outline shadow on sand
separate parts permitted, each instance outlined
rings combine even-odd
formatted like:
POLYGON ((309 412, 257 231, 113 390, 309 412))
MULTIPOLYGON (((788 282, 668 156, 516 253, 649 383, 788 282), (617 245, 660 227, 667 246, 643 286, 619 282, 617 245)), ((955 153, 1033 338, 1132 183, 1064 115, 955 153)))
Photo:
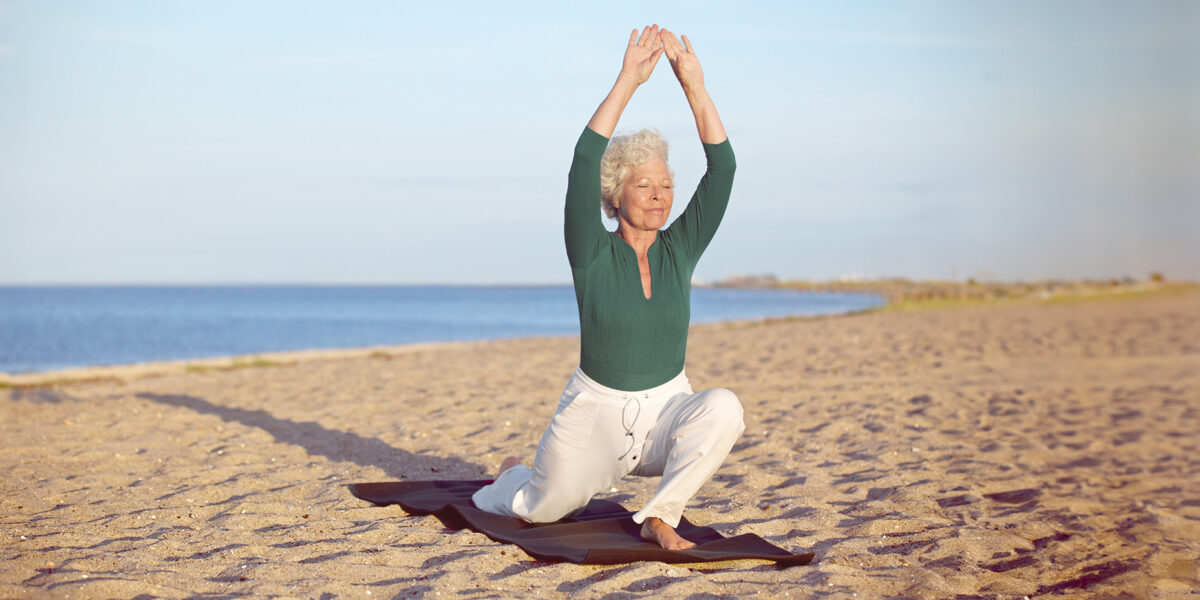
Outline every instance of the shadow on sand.
POLYGON ((367 438, 354 433, 328 429, 313 421, 300 422, 278 418, 263 410, 249 410, 218 405, 198 397, 179 394, 139 393, 138 397, 169 406, 189 409, 199 413, 215 415, 228 422, 234 422, 263 430, 272 435, 277 441, 301 447, 310 455, 322 456, 334 461, 350 461, 362 466, 376 467, 384 471, 388 477, 399 479, 423 480, 470 477, 477 478, 486 471, 482 466, 459 459, 417 454, 392 446, 376 438, 367 438))

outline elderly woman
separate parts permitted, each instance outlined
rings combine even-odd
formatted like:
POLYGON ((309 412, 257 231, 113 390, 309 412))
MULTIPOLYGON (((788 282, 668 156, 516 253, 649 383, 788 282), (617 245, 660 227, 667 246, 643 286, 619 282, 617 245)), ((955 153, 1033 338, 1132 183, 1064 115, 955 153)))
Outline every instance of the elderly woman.
POLYGON ((687 549, 696 545, 675 533, 686 503, 719 467, 743 430, 742 408, 735 394, 723 388, 694 393, 683 370, 690 313, 690 283, 696 263, 713 237, 728 203, 735 166, 734 156, 714 104, 705 90, 701 66, 686 35, 682 43, 669 31, 653 26, 631 33, 618 79, 578 140, 568 180, 565 215, 566 250, 573 276, 581 327, 581 364, 565 389, 537 450, 532 468, 521 465, 516 457, 506 459, 495 482, 479 490, 472 499, 480 509, 536 522, 553 522, 580 510, 597 494, 628 474, 663 477, 655 494, 632 518, 642 525, 641 536, 668 549, 687 549), (690 104, 707 159, 707 171, 680 217, 664 230, 674 199, 674 177, 667 164, 667 144, 656 132, 646 131, 609 140, 623 110, 637 88, 647 80, 664 52, 690 104), (607 231, 596 211, 598 200, 607 216, 618 220, 616 232, 607 231))

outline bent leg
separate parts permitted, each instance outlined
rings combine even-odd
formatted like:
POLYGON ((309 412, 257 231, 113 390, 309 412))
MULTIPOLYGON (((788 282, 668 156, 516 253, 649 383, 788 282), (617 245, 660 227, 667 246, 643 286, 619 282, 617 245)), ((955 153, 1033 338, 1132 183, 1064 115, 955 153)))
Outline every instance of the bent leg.
POLYGON ((616 459, 622 439, 618 412, 613 426, 611 412, 589 398, 578 396, 566 400, 565 406, 555 414, 541 439, 532 467, 517 465, 502 472, 493 483, 477 491, 472 498, 477 507, 485 511, 519 518, 532 523, 554 522, 584 508, 593 496, 624 475, 622 462, 616 459))
POLYGON ((639 523, 650 517, 657 517, 673 528, 677 527, 686 503, 712 476, 721 465, 744 429, 742 406, 736 395, 728 389, 717 388, 690 395, 682 395, 671 400, 661 413, 648 438, 645 459, 633 473, 645 476, 662 475, 662 479, 654 496, 632 518, 639 523))

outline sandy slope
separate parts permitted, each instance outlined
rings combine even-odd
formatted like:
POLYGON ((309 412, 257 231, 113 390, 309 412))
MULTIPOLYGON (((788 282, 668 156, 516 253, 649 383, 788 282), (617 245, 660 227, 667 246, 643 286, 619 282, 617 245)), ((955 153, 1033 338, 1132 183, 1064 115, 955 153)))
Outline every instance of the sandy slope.
MULTIPOLYGON (((1054 304, 1023 303, 697 328, 690 345, 689 373, 696 389, 723 385, 739 392, 747 413, 747 432, 717 476, 690 504, 688 518, 730 534, 754 532, 785 548, 816 550, 814 565, 783 570, 755 561, 676 566, 652 563, 600 567, 545 563, 472 532, 448 532, 437 520, 364 504, 347 494, 345 482, 395 479, 480 478, 508 453, 530 454, 576 359, 576 339, 535 339, 393 350, 391 355, 305 360, 286 366, 175 374, 43 389, 0 389, 0 597, 169 597, 238 595, 315 598, 490 598, 544 596, 628 598, 861 597, 1018 597, 1056 592, 1085 596, 1194 597, 1200 580, 1200 295, 1054 304)), ((654 480, 629 479, 612 497, 632 508, 653 489, 654 480)))

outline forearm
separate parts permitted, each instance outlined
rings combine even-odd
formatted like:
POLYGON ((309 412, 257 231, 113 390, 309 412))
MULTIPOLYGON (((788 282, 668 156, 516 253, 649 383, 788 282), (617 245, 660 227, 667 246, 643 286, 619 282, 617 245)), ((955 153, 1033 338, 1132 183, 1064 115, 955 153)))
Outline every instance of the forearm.
POLYGON ((623 71, 619 75, 612 89, 596 110, 588 124, 589 129, 607 138, 611 138, 623 111, 639 85, 631 75, 623 71))
POLYGON ((685 87, 684 91, 693 114, 701 141, 707 144, 719 144, 728 138, 714 103, 705 88, 701 85, 689 87, 685 87))

